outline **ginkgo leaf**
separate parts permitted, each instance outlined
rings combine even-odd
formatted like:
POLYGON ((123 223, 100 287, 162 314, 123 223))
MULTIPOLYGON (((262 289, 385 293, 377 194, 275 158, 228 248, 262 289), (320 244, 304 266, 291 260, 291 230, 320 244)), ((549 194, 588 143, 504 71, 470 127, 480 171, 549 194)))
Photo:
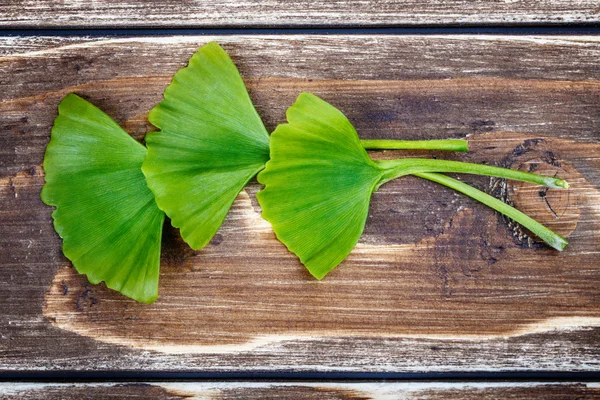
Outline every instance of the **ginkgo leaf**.
POLYGON ((154 192, 158 206, 171 218, 173 226, 180 228, 182 238, 195 250, 205 246, 218 230, 237 195, 252 177, 263 168, 269 157, 269 135, 253 105, 238 70, 225 52, 217 43, 211 42, 199 49, 190 60, 188 66, 178 71, 164 93, 164 100, 149 112, 149 121, 161 131, 148 134, 146 138, 148 152, 142 168, 150 188, 154 192))
POLYGON ((364 228, 371 196, 380 178, 381 170, 368 156, 351 124, 342 113, 327 103, 313 95, 304 92, 287 111, 288 124, 280 124, 271 135, 271 158, 266 167, 258 176, 259 182, 267 186, 256 195, 262 208, 264 218, 271 223, 277 236, 300 260, 317 279, 321 279, 347 256, 356 244, 364 228))
MULTIPOLYGON (((405 175, 433 172, 457 172, 496 176, 527 181, 554 187, 566 187, 567 183, 559 179, 496 167, 451 161, 409 158, 394 160, 372 161, 363 147, 353 126, 339 110, 310 93, 302 93, 295 104, 286 111, 288 123, 279 125, 271 136, 271 158, 262 172, 258 176, 258 180, 266 187, 256 195, 263 210, 263 217, 270 222, 279 240, 288 247, 317 279, 321 279, 347 257, 358 241, 365 225, 372 193, 385 182, 405 175)), ((427 179, 436 179, 436 175, 422 175, 427 179)), ((450 185, 450 181, 441 179, 439 183, 450 185)), ((479 201, 486 202, 489 198, 479 197, 479 201)), ((472 195, 477 190, 473 188, 467 195, 472 195)), ((549 244, 558 244, 554 237, 549 244)), ((454 188, 465 192, 463 186, 454 188)))
POLYGON ((63 238, 63 252, 72 262, 79 273, 85 274, 93 285, 105 280, 107 286, 135 300, 147 303, 153 303, 158 295, 161 238, 164 213, 157 207, 152 192, 148 189, 141 167, 146 151, 145 147, 136 141, 106 114, 88 102, 74 94, 69 94, 60 103, 43 164, 46 182, 41 193, 43 202, 56 208, 52 215, 56 231, 63 238))

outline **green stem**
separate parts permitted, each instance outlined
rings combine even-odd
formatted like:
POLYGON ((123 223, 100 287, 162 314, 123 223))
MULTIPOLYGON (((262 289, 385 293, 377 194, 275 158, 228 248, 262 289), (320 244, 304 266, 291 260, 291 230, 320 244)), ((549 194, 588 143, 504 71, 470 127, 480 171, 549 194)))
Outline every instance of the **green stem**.
POLYGON ((468 143, 466 140, 452 139, 447 140, 361 140, 362 146, 366 149, 378 149, 389 150, 393 149, 404 150, 438 150, 464 152, 468 152, 468 143))
POLYGON ((415 173, 414 175, 443 185, 462 193, 486 205, 508 217, 522 225, 557 250, 561 251, 566 247, 568 243, 566 239, 547 228, 535 220, 507 204, 483 192, 455 179, 436 173, 415 173))
POLYGON ((410 174, 433 172, 462 173, 491 176, 534 183, 552 188, 568 188, 568 183, 562 179, 515 170, 491 166, 463 162, 431 159, 409 158, 404 159, 388 160, 380 160, 374 161, 385 171, 380 182, 379 186, 393 179, 410 174))

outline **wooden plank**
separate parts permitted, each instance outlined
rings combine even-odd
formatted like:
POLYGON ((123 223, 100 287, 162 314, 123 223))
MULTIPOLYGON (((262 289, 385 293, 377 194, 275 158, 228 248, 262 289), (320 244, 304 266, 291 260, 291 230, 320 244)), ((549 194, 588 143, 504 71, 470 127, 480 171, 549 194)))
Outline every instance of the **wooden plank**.
POLYGON ((541 383, 537 382, 529 383, 510 382, 492 383, 476 383, 456 382, 452 383, 430 382, 404 382, 400 383, 386 382, 336 383, 282 382, 248 382, 202 383, 170 382, 126 383, 44 383, 8 383, 0 384, 0 399, 6 400, 17 399, 59 399, 63 400, 87 398, 100 399, 118 399, 122 398, 135 399, 219 399, 223 400, 244 399, 263 399, 268 398, 301 400, 306 399, 381 399, 386 398, 420 400, 454 399, 461 400, 492 399, 553 399, 576 398, 581 400, 596 399, 600 398, 600 386, 596 383, 541 383))
MULTIPOLYGON (((192 36, 92 40, 81 38, 61 44, 59 38, 26 39, 14 52, 0 56, 0 205, 0 370, 303 370, 408 372, 482 370, 598 370, 600 342, 600 191, 600 72, 597 67, 600 37, 395 36, 192 36), (163 88, 199 45, 217 39, 234 58, 270 131, 300 91, 313 91, 346 112, 363 138, 439 138, 468 136, 472 151, 465 155, 434 155, 556 174, 570 181, 570 190, 540 192, 538 187, 472 178, 464 179, 511 202, 572 240, 563 254, 539 245, 523 231, 482 206, 450 191, 410 177, 386 185, 374 196, 365 234, 348 260, 322 282, 315 282, 275 238, 253 198, 260 186, 253 182, 240 196, 219 234, 204 251, 192 252, 171 227, 165 228, 159 301, 151 306, 134 303, 100 285, 92 286, 75 273, 60 251, 61 242, 51 227, 51 210, 38 199, 44 176, 41 164, 58 101, 72 90, 104 109, 138 139, 150 129, 145 113, 161 99, 163 88)), ((372 153, 376 157, 398 157, 400 152, 372 153)))
POLYGON ((144 2, 103 0, 68 2, 58 2, 50 0, 4 0, 0 6, 0 25, 7 28, 44 28, 145 27, 149 28, 164 27, 283 27, 306 26, 395 26, 461 24, 489 24, 494 25, 517 24, 548 24, 591 23, 600 21, 600 8, 596 0, 549 0, 541 3, 512 0, 501 1, 487 0, 474 2, 466 0, 447 0, 442 3, 420 0, 391 0, 341 1, 279 0, 275 1, 231 0, 198 1, 154 0, 144 2))

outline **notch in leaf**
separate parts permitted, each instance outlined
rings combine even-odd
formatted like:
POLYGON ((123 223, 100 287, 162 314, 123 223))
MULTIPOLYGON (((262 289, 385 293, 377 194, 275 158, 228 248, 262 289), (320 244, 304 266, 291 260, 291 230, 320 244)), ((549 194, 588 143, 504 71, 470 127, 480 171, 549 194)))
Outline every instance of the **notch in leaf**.
POLYGON ((79 273, 85 274, 93 285, 105 280, 107 286, 133 299, 146 303, 153 303, 158 295, 161 238, 164 213, 158 209, 152 193, 147 187, 141 168, 146 151, 145 147, 136 141, 106 114, 85 100, 74 94, 69 94, 63 99, 58 108, 59 114, 54 123, 44 159, 45 183, 41 193, 42 202, 57 208, 52 214, 55 229, 63 240, 63 253, 73 264, 79 273))
MULTIPOLYGON (((148 152, 142 168, 150 188, 154 192, 158 206, 171 218, 173 226, 180 228, 181 236, 192 248, 197 250, 207 245, 224 220, 235 198, 253 176, 263 169, 269 157, 269 136, 252 103, 240 74, 227 54, 217 43, 211 42, 200 48, 191 58, 188 66, 178 71, 164 93, 164 100, 149 112, 149 121, 161 130, 146 135, 148 152)), ((401 140, 367 140, 363 142, 364 148, 417 149, 468 151, 467 142, 462 140, 407 141, 401 140)))
POLYGON ((257 196, 263 210, 263 217, 270 222, 277 236, 300 260, 317 279, 321 279, 347 257, 358 241, 366 221, 371 196, 382 184, 410 173, 448 186, 478 200, 517 221, 558 250, 562 250, 567 244, 566 240, 508 205, 478 190, 437 172, 456 172, 495 176, 526 181, 557 188, 568 187, 567 183, 559 179, 496 167, 443 160, 409 158, 394 160, 372 161, 363 147, 353 126, 341 112, 326 102, 309 93, 302 93, 295 104, 287 110, 288 123, 279 125, 271 136, 271 158, 262 172, 258 176, 258 181, 266 186, 257 196))

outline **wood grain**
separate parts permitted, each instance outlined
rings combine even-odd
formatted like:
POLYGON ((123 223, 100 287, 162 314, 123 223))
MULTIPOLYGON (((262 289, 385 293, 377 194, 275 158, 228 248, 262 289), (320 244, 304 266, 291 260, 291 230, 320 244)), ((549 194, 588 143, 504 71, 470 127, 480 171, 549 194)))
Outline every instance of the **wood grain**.
POLYGON ((5 400, 21 399, 26 400, 43 398, 49 400, 59 399, 64 400, 88 398, 101 400, 112 399, 146 399, 150 398, 159 400, 194 399, 214 399, 225 400, 242 399, 246 400, 259 399, 279 399, 302 400, 306 399, 361 400, 390 398, 404 400, 443 400, 447 399, 466 400, 491 399, 540 399, 549 400, 569 398, 584 400, 600 398, 600 386, 595 383, 521 383, 513 382, 491 383, 425 383, 421 382, 387 383, 379 382, 345 383, 262 382, 258 383, 244 382, 210 383, 161 382, 143 383, 129 383, 65 383, 61 384, 51 383, 25 384, 27 383, 0 384, 0 399, 5 400))
POLYGON ((271 1, 231 0, 199 1, 153 0, 144 2, 103 0, 60 2, 49 0, 4 0, 0 6, 0 23, 5 27, 35 28, 62 27, 149 27, 226 27, 337 26, 383 26, 461 24, 574 23, 600 21, 600 9, 597 2, 592 0, 549 0, 542 2, 484 0, 475 2, 464 0, 447 0, 442 3, 420 0, 393 0, 337 1, 283 0, 271 1))
MULTIPOLYGON (((598 370, 600 341, 600 206, 600 73, 597 68, 600 41, 597 37, 407 36, 342 37, 306 36, 195 37, 191 36, 92 40, 88 38, 40 38, 23 40, 12 53, 8 44, 0 62, 0 197, 2 206, 0 216, 0 368, 6 370, 350 370, 357 371, 564 370, 598 370), (315 282, 274 237, 253 196, 261 188, 254 182, 240 196, 222 229, 206 249, 195 253, 182 242, 176 230, 165 227, 159 301, 151 306, 136 304, 100 285, 92 286, 75 273, 60 251, 61 242, 51 227, 51 210, 38 199, 44 176, 41 164, 58 101, 71 90, 98 104, 139 140, 150 128, 145 113, 158 102, 172 75, 202 43, 215 38, 222 43, 240 68, 259 111, 270 130, 284 120, 284 111, 301 91, 313 91, 346 112, 363 138, 429 138, 468 137, 472 151, 464 155, 433 153, 437 156, 559 175, 571 183, 569 191, 545 190, 533 186, 471 177, 464 179, 514 204, 566 236, 572 241, 563 254, 546 248, 520 228, 459 194, 410 177, 386 185, 374 196, 364 236, 347 261, 323 282, 315 282)), ((380 152, 373 157, 422 156, 426 153, 380 152)))

